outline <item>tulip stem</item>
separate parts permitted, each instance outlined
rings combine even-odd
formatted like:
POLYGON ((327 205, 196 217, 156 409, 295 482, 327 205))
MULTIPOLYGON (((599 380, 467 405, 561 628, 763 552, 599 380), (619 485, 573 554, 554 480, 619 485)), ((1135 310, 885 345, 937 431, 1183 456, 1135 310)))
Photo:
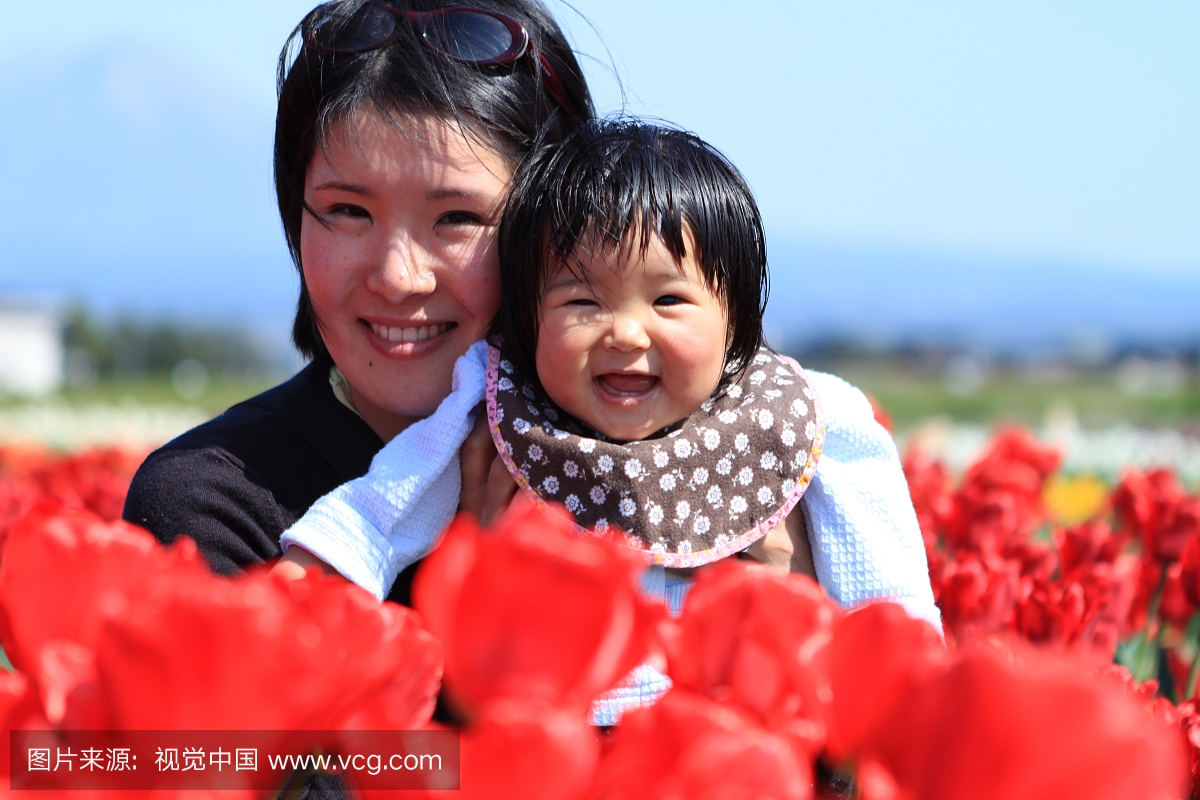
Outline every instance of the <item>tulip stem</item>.
POLYGON ((1185 695, 1179 700, 1182 702, 1190 699, 1196 694, 1197 682, 1200 677, 1200 611, 1197 611, 1189 621, 1184 639, 1195 646, 1195 650, 1185 689, 1185 695))
MULTIPOLYGON (((1157 655, 1157 635, 1152 640, 1151 632, 1156 622, 1165 590, 1167 573, 1164 567, 1148 607, 1146 624, 1142 634, 1142 641, 1139 643, 1134 661, 1134 676, 1138 683, 1144 682, 1150 678, 1145 673, 1148 668, 1147 660, 1151 651, 1157 655)), ((1157 657, 1154 666, 1157 670, 1157 657)))

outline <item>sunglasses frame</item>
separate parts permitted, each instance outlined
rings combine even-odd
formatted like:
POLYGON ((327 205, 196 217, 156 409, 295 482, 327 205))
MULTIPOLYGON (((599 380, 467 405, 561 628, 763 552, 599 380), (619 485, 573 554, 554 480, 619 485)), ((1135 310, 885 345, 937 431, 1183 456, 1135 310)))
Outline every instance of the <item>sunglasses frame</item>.
MULTIPOLYGON (((565 109, 574 113, 574 106, 569 100, 565 89, 549 62, 541 52, 531 47, 529 34, 521 23, 505 14, 485 9, 462 7, 447 8, 430 11, 412 11, 399 8, 390 3, 370 0, 361 7, 373 7, 389 13, 398 20, 404 18, 416 26, 423 44, 431 50, 460 63, 483 67, 507 65, 525 57, 541 80, 546 91, 565 109), (500 22, 509 32, 512 40, 508 48, 500 54, 488 59, 464 59, 435 45, 428 35, 427 25, 429 21, 445 15, 462 13, 483 15, 500 22)), ((347 49, 326 47, 316 43, 316 27, 311 34, 312 43, 320 49, 331 54, 358 54, 387 47, 395 40, 398 29, 394 27, 392 33, 380 42, 363 48, 347 49)))

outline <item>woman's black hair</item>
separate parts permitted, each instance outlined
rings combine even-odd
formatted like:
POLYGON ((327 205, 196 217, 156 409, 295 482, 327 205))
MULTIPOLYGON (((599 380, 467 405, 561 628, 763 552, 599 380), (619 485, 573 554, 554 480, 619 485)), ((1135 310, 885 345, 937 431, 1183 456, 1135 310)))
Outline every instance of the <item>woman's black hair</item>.
POLYGON ((750 363, 763 341, 762 319, 769 287, 765 238, 759 210, 745 178, 720 152, 691 133, 632 119, 588 121, 562 141, 537 148, 515 174, 499 232, 499 257, 501 273, 501 307, 492 331, 501 337, 519 371, 534 377, 541 296, 554 272, 562 265, 586 283, 589 279, 577 254, 581 248, 607 248, 623 255, 643 254, 654 236, 661 240, 678 265, 688 256, 689 241, 702 276, 725 307, 728 319, 724 385, 750 363))
POLYGON ((423 45, 416 27, 400 19, 394 41, 386 47, 357 54, 332 54, 308 43, 314 26, 332 15, 348 19, 366 0, 337 0, 314 8, 293 32, 280 57, 278 71, 278 102, 274 154, 274 175, 280 213, 290 253, 302 279, 292 338, 300 353, 311 359, 326 353, 304 279, 300 251, 301 220, 305 211, 304 191, 306 172, 318 147, 322 149, 335 122, 372 110, 400 128, 407 122, 434 119, 455 125, 480 143, 497 151, 514 167, 538 142, 556 143, 595 113, 582 72, 561 30, 539 0, 404 0, 405 10, 426 11, 449 7, 468 7, 500 12, 518 21, 530 35, 530 45, 543 55, 559 78, 572 108, 562 108, 548 93, 527 57, 497 68, 461 64, 423 45))

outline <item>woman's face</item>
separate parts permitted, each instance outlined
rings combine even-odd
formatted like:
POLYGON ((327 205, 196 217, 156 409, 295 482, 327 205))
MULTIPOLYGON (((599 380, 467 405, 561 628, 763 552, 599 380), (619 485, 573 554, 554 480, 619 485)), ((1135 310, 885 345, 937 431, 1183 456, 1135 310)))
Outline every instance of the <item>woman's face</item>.
POLYGON ((495 234, 511 170, 500 155, 440 122, 414 122, 408 131, 399 131, 376 113, 367 113, 334 125, 325 154, 318 149, 306 174, 305 198, 313 213, 304 213, 301 229, 301 257, 304 276, 324 343, 348 381, 356 409, 386 441, 416 419, 431 414, 450 391, 453 363, 471 344, 483 337, 500 303, 495 234))

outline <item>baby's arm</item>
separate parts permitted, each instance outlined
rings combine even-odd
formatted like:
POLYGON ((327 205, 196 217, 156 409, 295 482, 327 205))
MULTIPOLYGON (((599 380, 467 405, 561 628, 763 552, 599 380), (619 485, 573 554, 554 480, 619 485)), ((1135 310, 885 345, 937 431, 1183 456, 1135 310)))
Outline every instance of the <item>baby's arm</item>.
POLYGON ((299 546, 293 545, 285 550, 283 554, 271 569, 272 572, 291 580, 297 580, 303 577, 308 570, 315 567, 320 569, 327 574, 338 575, 335 569, 319 558, 313 555, 299 546))
POLYGON ((811 550, 801 505, 797 505, 782 523, 741 553, 742 557, 759 563, 769 569, 785 572, 804 574, 816 579, 811 550))
MULTIPOLYGON (((517 485, 497 455, 487 423, 486 412, 481 405, 475 409, 476 423, 461 447, 459 456, 462 480, 459 511, 472 514, 484 525, 488 525, 510 502, 517 489, 517 485)), ((328 574, 338 575, 337 570, 323 560, 297 544, 291 544, 274 566, 271 571, 293 580, 302 578, 308 569, 316 567, 328 574)))
MULTIPOLYGON (((479 341, 455 365, 452 390, 433 415, 414 424, 393 439, 376 456, 367 475, 348 482, 318 500, 280 539, 285 550, 297 545, 382 600, 400 571, 428 553, 458 508, 461 486, 459 449, 473 427, 473 411, 484 395, 487 345, 479 341)), ((308 564, 320 565, 297 553, 280 569, 294 571, 308 564)))

